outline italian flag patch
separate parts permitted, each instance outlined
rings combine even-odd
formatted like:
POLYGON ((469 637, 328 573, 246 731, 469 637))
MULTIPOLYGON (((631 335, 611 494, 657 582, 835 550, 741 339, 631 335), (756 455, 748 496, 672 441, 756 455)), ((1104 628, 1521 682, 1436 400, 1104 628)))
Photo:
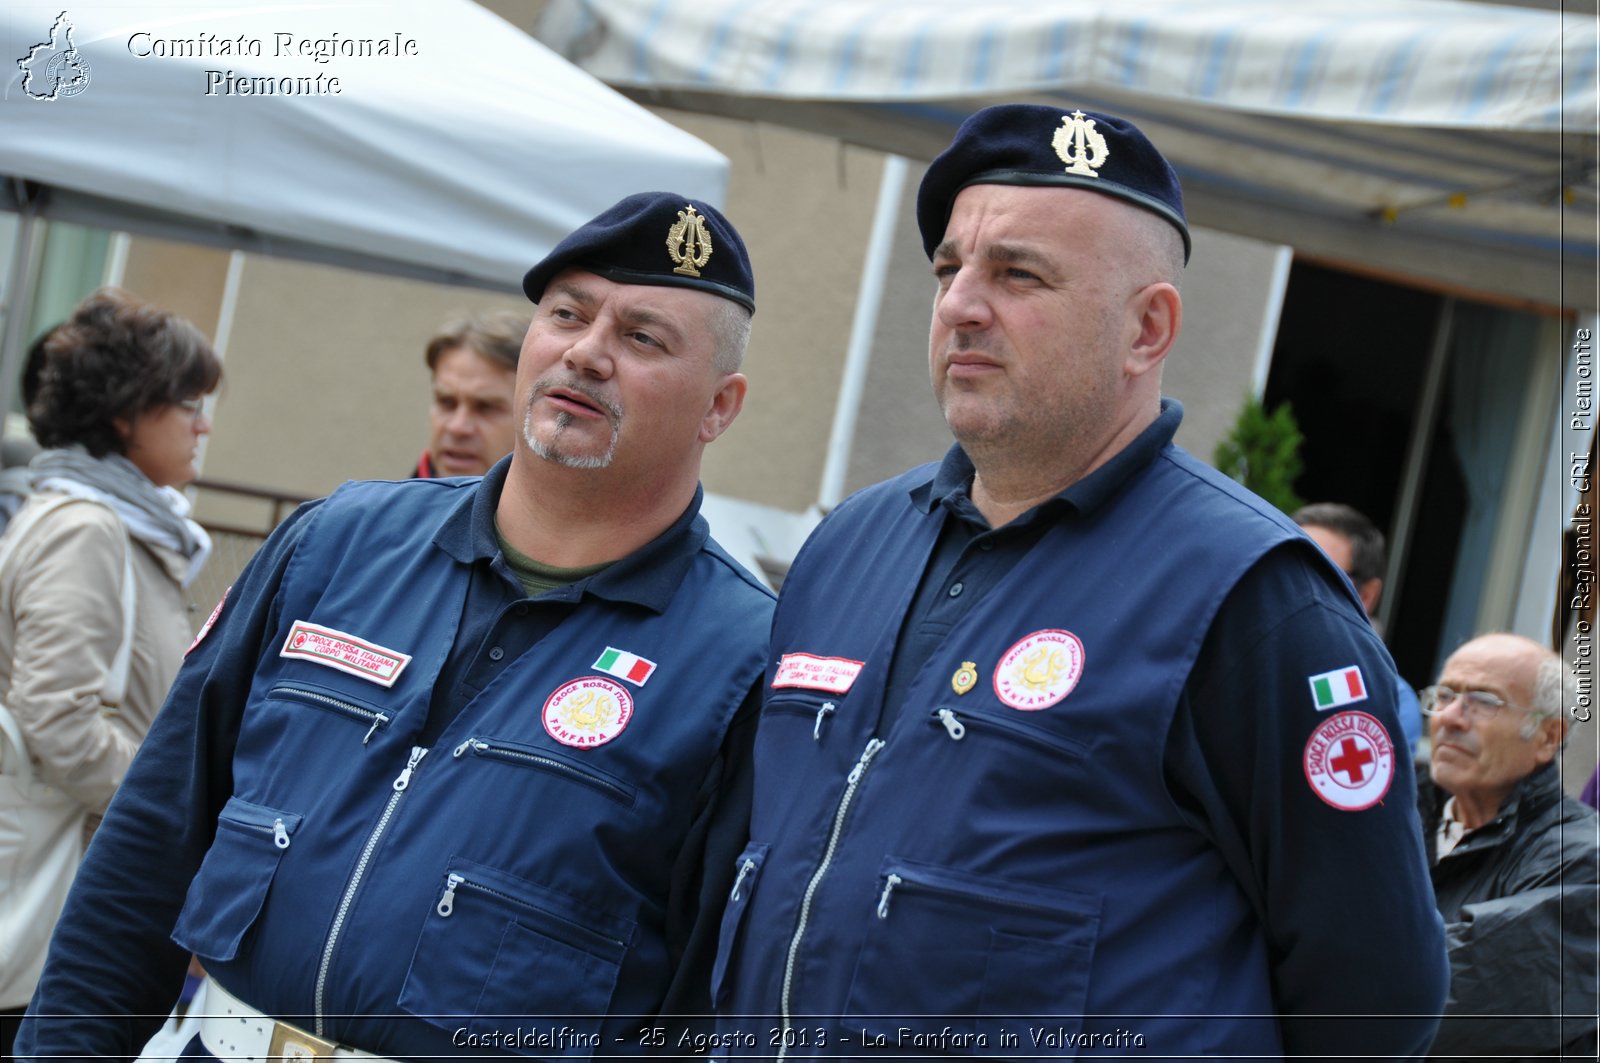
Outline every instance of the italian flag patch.
POLYGON ((641 686, 644 684, 657 667, 656 663, 629 652, 608 646, 591 667, 605 673, 641 686))
POLYGON ((1319 712, 1365 700, 1368 695, 1359 667, 1351 666, 1345 668, 1310 677, 1309 681, 1315 707, 1319 712))

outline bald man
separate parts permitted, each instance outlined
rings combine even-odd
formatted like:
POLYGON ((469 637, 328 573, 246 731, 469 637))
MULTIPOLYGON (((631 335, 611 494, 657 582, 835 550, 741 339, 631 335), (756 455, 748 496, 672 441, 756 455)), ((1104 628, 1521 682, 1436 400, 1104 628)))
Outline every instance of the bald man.
POLYGON ((1596 912, 1600 862, 1596 811, 1563 794, 1556 761, 1569 724, 1562 710, 1562 660, 1530 638, 1492 633, 1467 642, 1446 661, 1437 684, 1422 692, 1432 745, 1431 780, 1422 782, 1422 807, 1437 902, 1446 923, 1452 982, 1444 1020, 1432 1049, 1434 1057, 1549 1055, 1559 1050, 1575 1058, 1595 1058, 1596 912))

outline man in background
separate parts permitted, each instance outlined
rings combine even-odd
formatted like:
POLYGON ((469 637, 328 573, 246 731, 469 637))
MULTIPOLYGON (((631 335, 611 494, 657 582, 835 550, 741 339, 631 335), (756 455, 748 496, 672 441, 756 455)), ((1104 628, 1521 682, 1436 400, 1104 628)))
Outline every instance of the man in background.
MULTIPOLYGON (((1323 502, 1302 506, 1291 517, 1350 579, 1362 603, 1368 619, 1382 637, 1382 629, 1377 620, 1377 612, 1383 591, 1386 566, 1385 537, 1366 516, 1352 507, 1341 503, 1323 502)), ((1415 755, 1422 732, 1421 717, 1416 694, 1404 679, 1397 676, 1397 712, 1408 749, 1415 755)))
POLYGON ((430 340, 424 355, 432 377, 433 396, 430 409, 430 439, 412 475, 421 478, 482 475, 513 448, 517 427, 514 406, 515 383, 519 351, 529 325, 528 316, 503 310, 456 321, 430 340))
POLYGON ((1422 693, 1432 741, 1431 779, 1421 783, 1421 806, 1437 904, 1445 920, 1451 971, 1449 1000, 1432 1052, 1435 1058, 1485 1057, 1596 1058, 1596 908, 1600 858, 1596 811, 1563 794, 1556 759, 1569 725, 1562 708, 1562 662, 1558 655, 1528 638, 1492 633, 1469 641, 1447 659, 1436 684, 1422 693))

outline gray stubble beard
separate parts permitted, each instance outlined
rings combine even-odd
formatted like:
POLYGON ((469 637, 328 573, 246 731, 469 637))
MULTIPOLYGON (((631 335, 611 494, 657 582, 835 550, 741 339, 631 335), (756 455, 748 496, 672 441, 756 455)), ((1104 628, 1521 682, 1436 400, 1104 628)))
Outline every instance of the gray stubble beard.
POLYGON ((578 391, 607 410, 611 416, 611 436, 605 452, 593 455, 576 455, 563 452, 560 447, 561 433, 575 421, 573 415, 565 411, 558 412, 551 442, 547 444, 535 436, 532 424, 533 406, 543 389, 556 382, 540 380, 535 384, 526 410, 522 428, 523 439, 536 456, 567 468, 582 470, 604 469, 613 462, 624 412, 619 406, 567 383, 560 385, 578 391))

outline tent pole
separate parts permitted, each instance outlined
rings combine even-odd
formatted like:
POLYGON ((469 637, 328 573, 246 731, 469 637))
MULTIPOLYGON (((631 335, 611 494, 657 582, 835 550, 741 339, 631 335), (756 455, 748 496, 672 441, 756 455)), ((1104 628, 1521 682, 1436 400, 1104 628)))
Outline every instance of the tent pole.
POLYGON ((817 505, 824 514, 842 500, 850 456, 870 359, 872 345, 892 249, 892 244, 907 167, 904 157, 891 154, 886 156, 854 314, 842 381, 836 406, 817 505))
POLYGON ((0 339, 0 418, 8 417, 18 387, 26 340, 27 320, 36 285, 39 262, 38 248, 43 223, 37 212, 37 204, 30 200, 23 200, 7 285, 3 339, 0 339))

